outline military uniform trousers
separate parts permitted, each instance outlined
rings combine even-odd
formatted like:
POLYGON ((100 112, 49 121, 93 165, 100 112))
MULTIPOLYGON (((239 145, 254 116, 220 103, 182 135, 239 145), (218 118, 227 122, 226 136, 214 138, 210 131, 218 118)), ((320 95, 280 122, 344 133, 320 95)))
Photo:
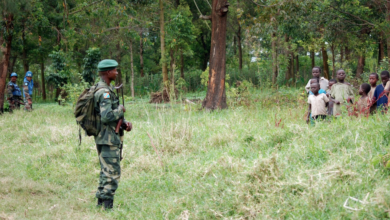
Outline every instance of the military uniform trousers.
POLYGON ((9 100, 9 111, 12 112, 13 110, 17 110, 20 109, 20 96, 14 96, 10 99, 12 100, 9 100), (12 105, 12 101, 14 102, 12 105))
POLYGON ((96 197, 102 199, 114 199, 115 191, 117 190, 120 178, 121 173, 120 162, 120 151, 119 146, 97 145, 97 149, 101 168, 98 189, 96 193, 96 197))

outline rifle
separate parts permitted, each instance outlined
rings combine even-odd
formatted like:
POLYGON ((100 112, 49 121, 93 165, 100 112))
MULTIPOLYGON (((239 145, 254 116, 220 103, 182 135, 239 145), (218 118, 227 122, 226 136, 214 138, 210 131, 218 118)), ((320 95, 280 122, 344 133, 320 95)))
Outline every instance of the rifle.
MULTIPOLYGON (((123 121, 124 117, 120 118, 116 126, 115 132, 118 134, 119 134, 121 143, 120 144, 120 162, 123 158, 123 153, 122 155, 123 145, 124 135, 124 131, 122 127, 123 121)), ((119 92, 118 90, 124 85, 122 84, 119 86, 115 87, 115 88, 117 92, 118 99, 120 100, 119 97, 119 92)), ((122 90, 122 104, 124 107, 123 87, 122 90)))
POLYGON ((12 98, 8 98, 6 99, 12 102, 13 100, 16 104, 17 103, 21 105, 25 105, 25 103, 19 101, 19 99, 12 99, 14 98, 10 99, 12 98))

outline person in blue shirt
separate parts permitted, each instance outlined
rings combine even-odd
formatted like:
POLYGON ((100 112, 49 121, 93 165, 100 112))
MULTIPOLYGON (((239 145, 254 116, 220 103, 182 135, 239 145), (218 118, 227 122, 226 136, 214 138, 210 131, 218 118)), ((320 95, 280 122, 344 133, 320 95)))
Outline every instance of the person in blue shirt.
POLYGON ((16 82, 17 80, 18 75, 14 72, 10 75, 10 81, 7 86, 7 95, 8 95, 7 99, 9 103, 9 112, 11 113, 16 109, 20 109, 21 93, 21 91, 16 82))
POLYGON ((32 73, 31 71, 27 71, 25 77, 24 76, 23 87, 23 94, 25 106, 25 110, 29 111, 32 110, 32 98, 33 88, 34 84, 32 78, 32 73))
POLYGON ((385 70, 386 71, 382 71, 380 75, 382 83, 375 88, 375 91, 373 96, 373 100, 374 104, 372 105, 375 105, 377 110, 379 110, 383 112, 387 111, 388 101, 387 92, 385 91, 385 87, 390 78, 390 74, 389 72, 385 70))

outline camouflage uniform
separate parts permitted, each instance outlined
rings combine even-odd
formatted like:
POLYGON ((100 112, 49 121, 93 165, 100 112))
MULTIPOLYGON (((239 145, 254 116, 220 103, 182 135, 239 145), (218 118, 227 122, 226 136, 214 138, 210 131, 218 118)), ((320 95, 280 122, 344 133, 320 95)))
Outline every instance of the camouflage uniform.
MULTIPOLYGON (((94 101, 95 111, 101 115, 101 126, 99 134, 95 138, 101 169, 98 189, 96 194, 96 198, 105 200, 109 199, 113 200, 119 181, 121 173, 120 162, 120 149, 119 149, 121 142, 119 135, 115 133, 115 128, 120 118, 124 117, 123 109, 119 107, 119 100, 112 90, 114 89, 101 79, 97 86, 99 89, 94 96, 94 101)), ((125 119, 123 123, 126 123, 125 119)))
POLYGON ((24 82, 23 87, 24 98, 25 108, 27 110, 31 110, 32 108, 32 104, 30 105, 28 101, 29 99, 32 103, 32 98, 29 93, 28 83, 24 82))
POLYGON ((20 104, 19 104, 21 100, 21 96, 16 95, 14 94, 20 92, 20 90, 18 86, 17 88, 17 85, 11 82, 9 82, 7 86, 7 90, 8 98, 7 97, 9 104, 9 112, 13 113, 13 110, 18 109, 20 109, 20 104), (19 91, 17 91, 18 89, 19 91))

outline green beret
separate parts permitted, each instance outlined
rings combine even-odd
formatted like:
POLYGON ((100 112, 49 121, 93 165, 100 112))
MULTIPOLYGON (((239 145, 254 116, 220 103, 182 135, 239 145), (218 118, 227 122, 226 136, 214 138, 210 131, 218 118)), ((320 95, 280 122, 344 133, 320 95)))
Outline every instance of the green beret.
POLYGON ((118 62, 114 60, 110 59, 107 59, 100 61, 97 67, 98 67, 98 71, 101 72, 108 71, 114 69, 118 66, 118 62))

